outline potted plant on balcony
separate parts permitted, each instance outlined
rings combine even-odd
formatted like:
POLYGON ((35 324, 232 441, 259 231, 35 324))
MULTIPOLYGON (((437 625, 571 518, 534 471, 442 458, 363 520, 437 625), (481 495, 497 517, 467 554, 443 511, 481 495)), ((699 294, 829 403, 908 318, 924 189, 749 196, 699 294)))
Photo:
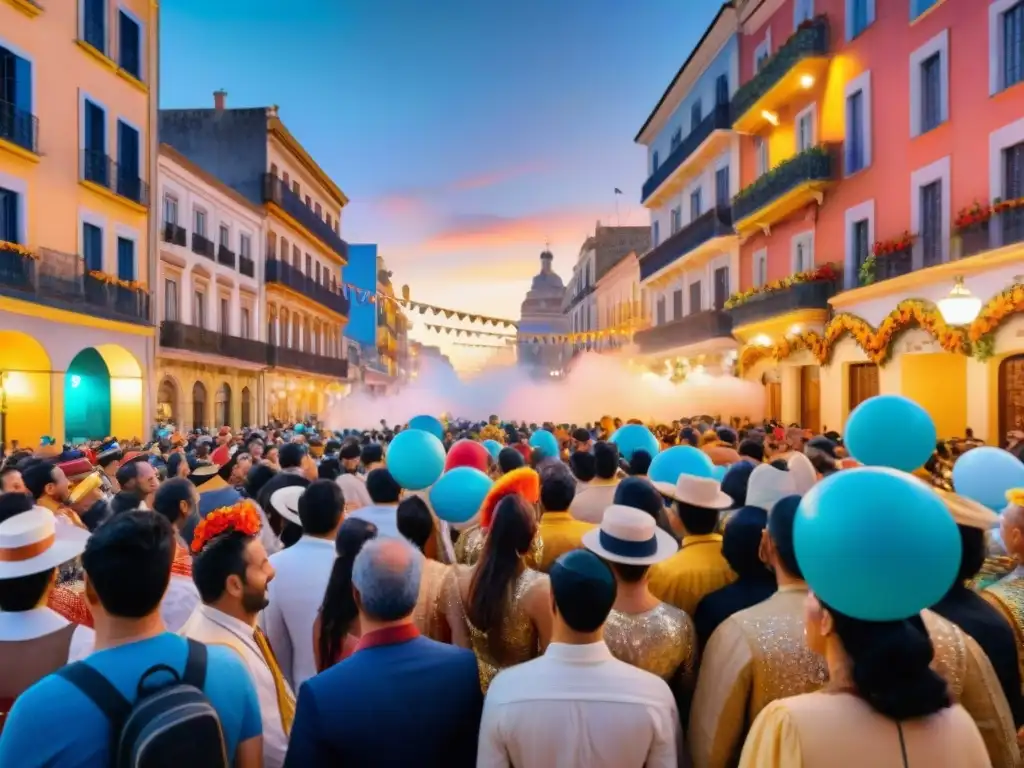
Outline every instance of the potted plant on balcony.
POLYGON ((752 300, 759 300, 772 294, 787 290, 798 284, 818 282, 837 282, 839 278, 838 265, 831 263, 827 263, 818 267, 767 283, 765 285, 738 292, 729 297, 723 307, 728 310, 746 303, 752 300))
POLYGON ((878 279, 886 279, 906 273, 910 268, 912 247, 918 236, 906 231, 897 237, 875 242, 872 247, 871 253, 862 264, 858 272, 859 285, 863 286, 870 285, 878 279))
POLYGON ((959 252, 961 257, 975 254, 988 249, 989 245, 989 237, 990 221, 993 214, 993 205, 982 203, 975 199, 971 205, 960 209, 957 213, 953 223, 954 237, 959 243, 959 252))

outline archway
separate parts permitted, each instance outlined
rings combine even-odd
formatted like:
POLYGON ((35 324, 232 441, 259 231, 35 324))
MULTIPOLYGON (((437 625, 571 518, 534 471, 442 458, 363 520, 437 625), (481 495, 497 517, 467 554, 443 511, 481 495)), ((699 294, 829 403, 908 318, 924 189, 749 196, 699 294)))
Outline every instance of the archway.
POLYGON ((241 391, 241 428, 254 426, 252 416, 252 411, 251 394, 248 387, 244 387, 241 391))
POLYGON ((100 439, 112 434, 112 396, 111 373, 102 355, 94 348, 89 347, 78 353, 68 367, 65 379, 65 438, 74 443, 100 439))
POLYGON ((215 395, 215 426, 230 426, 232 421, 231 416, 231 389, 225 381, 218 389, 215 395))
POLYGON ((169 422, 180 426, 179 402, 180 394, 177 382, 172 378, 168 376, 161 381, 158 391, 156 413, 157 419, 163 422, 169 422))
POLYGON ((1004 440, 1007 433, 1014 430, 1024 430, 1024 354, 1018 354, 1006 358, 999 364, 998 383, 999 445, 1004 440))
POLYGON ((51 422, 51 361, 43 345, 30 335, 17 331, 0 331, 0 442, 10 449, 13 441, 18 441, 20 447, 36 447, 39 443, 40 437, 60 427, 51 422))
POLYGON ((192 394, 192 424, 193 428, 201 428, 205 427, 206 402, 207 396, 206 389, 202 382, 196 381, 193 387, 192 394))

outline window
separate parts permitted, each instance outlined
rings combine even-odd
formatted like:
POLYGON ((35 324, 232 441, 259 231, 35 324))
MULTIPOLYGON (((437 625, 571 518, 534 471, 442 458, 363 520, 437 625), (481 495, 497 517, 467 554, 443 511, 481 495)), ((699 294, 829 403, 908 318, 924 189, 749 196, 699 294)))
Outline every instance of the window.
POLYGON ((949 28, 946 28, 910 55, 910 100, 911 136, 915 137, 934 129, 948 119, 949 28))
POLYGON ((297 180, 293 182, 292 187, 293 191, 296 196, 301 196, 300 189, 300 185, 297 180))
POLYGON ((729 266, 723 266, 715 269, 713 274, 714 302, 713 308, 717 310, 722 310, 730 294, 729 275, 729 266))
POLYGON ((33 120, 29 117, 33 111, 32 86, 32 63, 0 45, 0 99, 7 119, 0 117, 0 137, 13 141, 16 145, 35 151, 36 145, 33 129, 33 120))
POLYGON ((198 235, 205 238, 206 234, 206 213, 203 209, 195 208, 194 213, 193 232, 198 235))
POLYGON ((226 249, 228 248, 230 239, 230 230, 228 226, 222 223, 219 228, 219 245, 226 249))
POLYGON ((814 13, 813 0, 795 0, 794 7, 794 27, 797 28, 801 23, 813 19, 814 13))
POLYGON ((769 169, 769 160, 768 143, 762 136, 755 136, 754 141, 756 164, 756 173, 758 177, 764 175, 769 169))
POLYGON ((230 331, 230 302, 228 298, 222 297, 220 300, 220 325, 219 329, 221 334, 228 335, 230 331))
POLYGON ((309 195, 305 195, 305 203, 306 207, 312 210, 312 203, 311 199, 309 195))
POLYGON ((997 0, 989 6, 990 44, 990 93, 992 94, 1024 81, 1024 0, 997 0))
POLYGON ((321 283, 321 265, 318 261, 315 266, 315 280, 317 284, 321 283))
POLYGON ((729 102, 729 82, 727 74, 720 74, 716 79, 716 86, 715 90, 716 94, 716 105, 719 106, 727 105, 729 102))
POLYGON ((297 270, 301 270, 301 252, 300 248, 297 244, 293 244, 292 249, 292 263, 293 267, 297 270))
POLYGON ((730 204, 730 170, 729 166, 725 166, 716 170, 715 177, 716 201, 716 206, 721 207, 728 207, 730 204))
POLYGON ((240 315, 240 336, 244 339, 249 339, 251 335, 250 330, 251 325, 250 310, 248 307, 242 307, 240 315))
POLYGON ((326 222, 328 226, 329 227, 333 227, 332 222, 333 220, 331 214, 328 212, 326 212, 326 222))
POLYGON ((846 133, 847 145, 846 171, 848 175, 862 170, 866 166, 864 151, 864 138, 865 128, 864 124, 863 91, 858 91, 847 98, 846 118, 847 122, 846 133))
POLYGON ((911 0, 911 21, 917 18, 939 1, 937 0, 911 0))
POLYGON ((848 42, 864 32, 867 27, 875 21, 875 0, 846 0, 846 38, 848 42))
POLYGON ((678 127, 672 135, 670 143, 670 153, 673 153, 680 146, 682 139, 682 134, 681 127, 678 127))
POLYGON ((322 218, 322 208, 320 203, 315 203, 315 213, 318 218, 322 218))
POLYGON ((241 258, 251 259, 251 237, 246 234, 240 235, 239 248, 239 254, 241 258))
POLYGON ((290 178, 288 172, 284 171, 282 174, 282 183, 285 190, 289 188, 290 181, 289 180, 290 178))
MULTIPOLYGON (((1024 198, 1024 142, 1002 149, 1003 191, 1003 200, 1013 200, 1024 198)), ((1000 221, 1002 244, 1016 243, 1024 241, 1024 208, 1016 207, 1003 212, 1000 221)))
POLYGON ((941 58, 939 53, 935 53, 926 59, 921 65, 921 81, 922 85, 920 106, 921 114, 921 133, 927 132, 938 126, 942 122, 941 109, 941 77, 940 72, 941 58))
POLYGON ((119 62, 120 68, 138 80, 142 80, 141 55, 141 30, 138 22, 122 10, 118 13, 119 27, 119 62))
POLYGON ((870 255, 870 223, 868 219, 861 219, 853 223, 850 233, 851 241, 850 245, 854 270, 859 274, 860 269, 870 255))
POLYGON ((689 289, 689 314, 693 314, 702 311, 702 288, 701 281, 698 280, 690 284, 689 289))
POLYGON ((170 278, 165 278, 164 283, 164 320, 172 322, 177 322, 178 318, 178 285, 176 281, 170 278))
POLYGON ((690 132, 694 132, 698 127, 703 119, 701 99, 697 99, 691 106, 691 124, 690 132))
POLYGON ((83 224, 82 237, 82 254, 86 271, 103 271, 103 230, 98 226, 87 222, 83 224))
POLYGON ((678 289, 673 292, 672 300, 673 298, 673 319, 676 320, 683 318, 683 289, 678 289))
POLYGON ((815 142, 815 127, 816 109, 814 103, 796 115, 796 152, 803 152, 814 146, 815 142))
POLYGON ((754 287, 763 287, 767 282, 767 250, 763 249, 754 253, 753 260, 753 283, 754 287))
POLYGON ((681 229, 681 207, 677 207, 670 210, 671 232, 673 235, 681 229))
POLYGON ((117 275, 120 280, 132 281, 136 280, 135 252, 135 241, 121 236, 117 237, 117 254, 118 260, 117 275))
POLYGON ((178 221, 178 203, 177 198, 167 193, 164 197, 164 220, 165 224, 172 224, 176 225, 178 221))
POLYGON ((652 224, 652 249, 658 246, 660 241, 659 230, 659 222, 655 220, 652 224))
POLYGON ((814 262, 814 235, 813 231, 808 231, 792 237, 792 270, 793 274, 804 272, 813 268, 814 262))
POLYGON ((666 315, 665 296, 659 296, 656 301, 656 325, 664 325, 666 322, 666 315))
POLYGON ((702 189, 699 187, 690 193, 690 220, 691 222, 698 218, 702 213, 702 189))
POLYGON ((770 56, 770 37, 766 37, 766 39, 756 47, 754 54, 754 70, 755 74, 761 71, 770 56))
POLYGON ((193 296, 193 326, 200 328, 205 328, 205 294, 200 290, 195 290, 193 296))
POLYGON ((920 228, 919 233, 921 245, 923 265, 926 267, 941 263, 943 251, 942 240, 942 180, 936 180, 921 187, 919 191, 920 201, 920 228))
POLYGON ((117 156, 117 180, 116 193, 142 203, 140 161, 140 139, 138 130, 118 119, 117 126, 118 145, 117 156))
POLYGON ((20 197, 18 193, 6 188, 0 187, 0 242, 21 243, 20 228, 20 197))
POLYGON ((85 98, 82 118, 84 138, 83 167, 83 178, 87 181, 94 182, 104 186, 109 185, 109 171, 106 153, 106 113, 103 107, 85 98))
POLYGON ((659 155, 657 150, 652 151, 651 168, 651 172, 652 174, 658 170, 659 166, 659 155))
POLYGON ((304 274, 308 276, 312 276, 312 259, 311 255, 307 253, 305 256, 305 269, 304 274))
POLYGON ((81 39, 97 50, 105 54, 107 50, 106 42, 107 38, 107 0, 82 0, 81 6, 81 39))

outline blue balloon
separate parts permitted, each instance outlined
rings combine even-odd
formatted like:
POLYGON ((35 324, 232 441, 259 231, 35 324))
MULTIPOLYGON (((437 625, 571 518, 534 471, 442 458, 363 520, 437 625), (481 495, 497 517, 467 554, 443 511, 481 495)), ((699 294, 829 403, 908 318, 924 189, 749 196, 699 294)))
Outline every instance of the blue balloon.
POLYGON ((171 430, 167 428, 163 428, 159 430, 158 435, 161 438, 168 438, 171 434, 171 430))
POLYGON ((729 466, 725 465, 715 465, 712 470, 711 477, 721 482, 727 473, 729 466))
POLYGON ((984 446, 969 450, 960 456, 953 466, 952 475, 954 488, 957 493, 973 500, 995 511, 1000 511, 1007 505, 1006 492, 1011 489, 1024 487, 1024 464, 1012 454, 1002 449, 989 446, 984 446))
POLYGON ((673 446, 655 456, 648 471, 648 477, 653 482, 667 483, 675 486, 680 475, 686 474, 704 478, 711 478, 714 470, 713 463, 706 453, 692 446, 673 446))
POLYGON ((463 466, 447 471, 429 490, 429 500, 435 514, 440 519, 453 524, 462 524, 473 518, 479 510, 493 483, 487 475, 475 468, 463 466))
POLYGON ((847 616, 868 621, 904 620, 937 603, 957 579, 961 556, 961 543, 958 528, 939 495, 919 479, 886 467, 862 467, 835 473, 815 485, 802 499, 795 518, 793 540, 797 561, 809 586, 824 603, 847 616))
POLYGON ((445 461, 445 449, 439 438, 429 432, 419 429, 408 429, 400 432, 390 444, 386 457, 387 468, 402 488, 414 491, 421 490, 432 485, 443 473, 445 461))
POLYGON ((298 434, 302 434, 305 430, 305 425, 301 423, 298 423, 293 426, 293 431, 298 434))
POLYGON ((660 443, 653 433, 645 426, 640 424, 626 424, 615 431, 609 440, 618 446, 620 455, 628 461, 632 458, 633 453, 638 450, 645 450, 652 458, 660 452, 660 443))
POLYGON ((418 415, 409 420, 408 427, 411 429, 424 431, 433 435, 439 440, 443 440, 445 431, 442 422, 436 417, 429 415, 418 415))
POLYGON ((845 444, 853 458, 865 466, 888 467, 910 472, 923 466, 933 454, 937 440, 937 432, 931 416, 916 402, 900 395, 879 395, 863 401, 849 416, 846 427, 845 444))
POLYGON ((560 455, 560 449, 557 439, 552 432, 545 430, 538 430, 531 435, 529 442, 530 446, 540 451, 544 458, 558 458, 560 455))
POLYGON ((503 446, 497 441, 492 439, 483 440, 483 444, 488 451, 492 458, 497 459, 500 452, 503 446))

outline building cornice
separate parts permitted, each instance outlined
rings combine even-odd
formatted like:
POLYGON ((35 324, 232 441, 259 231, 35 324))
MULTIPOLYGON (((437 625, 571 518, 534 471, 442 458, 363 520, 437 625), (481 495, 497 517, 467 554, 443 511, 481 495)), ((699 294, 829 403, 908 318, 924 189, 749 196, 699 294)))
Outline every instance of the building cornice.
POLYGON ((280 141, 315 179, 339 206, 344 207, 350 201, 340 188, 314 160, 284 125, 280 118, 272 111, 268 116, 268 133, 280 141))

